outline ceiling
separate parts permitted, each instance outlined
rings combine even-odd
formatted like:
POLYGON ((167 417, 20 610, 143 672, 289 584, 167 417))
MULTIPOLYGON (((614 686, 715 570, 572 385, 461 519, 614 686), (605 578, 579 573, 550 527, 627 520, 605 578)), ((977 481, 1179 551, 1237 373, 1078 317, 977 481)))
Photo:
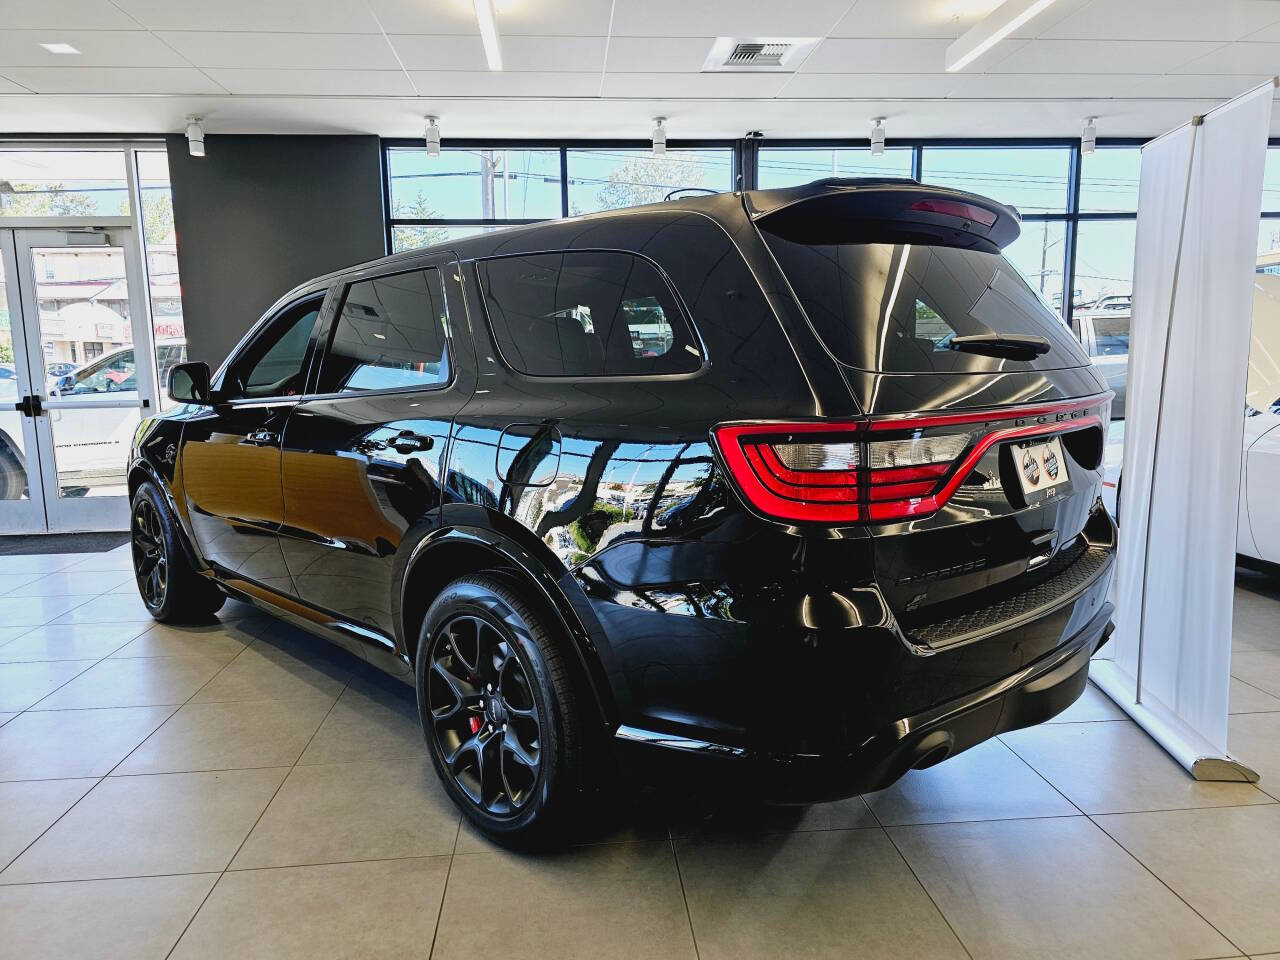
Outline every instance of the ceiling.
POLYGON ((151 133, 181 130, 188 114, 202 115, 208 132, 362 132, 390 136, 420 137, 423 114, 438 114, 445 137, 646 137, 654 116, 666 116, 670 137, 734 137, 756 128, 769 137, 866 137, 870 117, 885 116, 890 137, 1078 136, 1083 116, 1097 115, 1100 137, 1157 135, 1280 71, 1280 0, 1060 0, 957 75, 942 70, 946 46, 1000 4, 992 0, 495 0, 506 70, 487 71, 471 0, 5 0, 0 6, 0 130, 12 133, 151 133), (700 72, 716 36, 823 38, 797 71, 785 74, 700 72), (53 55, 40 47, 49 42, 70 43, 79 56, 53 55))

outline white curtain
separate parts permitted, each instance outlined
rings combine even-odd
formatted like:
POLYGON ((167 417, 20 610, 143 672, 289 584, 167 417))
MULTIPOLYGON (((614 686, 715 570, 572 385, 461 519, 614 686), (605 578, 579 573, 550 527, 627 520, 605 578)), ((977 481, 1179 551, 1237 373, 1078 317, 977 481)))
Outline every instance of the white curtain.
POLYGON ((1144 147, 1138 210, 1117 583, 1117 630, 1092 672, 1101 686, 1196 776, 1205 779, 1255 779, 1251 771, 1227 757, 1228 698, 1237 515, 1254 266, 1273 87, 1269 84, 1207 114, 1201 124, 1181 128, 1144 147))

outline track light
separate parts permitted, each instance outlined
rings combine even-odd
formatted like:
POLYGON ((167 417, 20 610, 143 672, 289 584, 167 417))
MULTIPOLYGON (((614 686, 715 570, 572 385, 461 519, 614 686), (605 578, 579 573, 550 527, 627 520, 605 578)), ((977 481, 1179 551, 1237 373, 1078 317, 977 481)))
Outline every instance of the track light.
POLYGON ((654 119, 655 125, 651 135, 652 139, 652 154, 656 157, 664 156, 666 152, 667 140, 667 136, 666 131, 663 125, 666 118, 659 117, 654 119))
POLYGON ((427 156, 433 158, 438 157, 440 153, 441 135, 437 116, 425 116, 426 126, 424 131, 427 156))
POLYGON ((189 154, 194 157, 204 157, 206 153, 204 139, 204 133, 201 118, 196 116, 187 117, 186 135, 189 146, 189 154))
POLYGON ((873 118, 873 125, 870 138, 870 147, 872 156, 880 156, 884 154, 885 144, 885 136, 884 117, 873 118))
POLYGON ((1096 124, 1097 117, 1092 116, 1086 118, 1082 133, 1081 142, 1081 150, 1082 154, 1091 154, 1095 152, 1096 146, 1097 131, 1096 124))
POLYGON ((501 71, 503 67, 500 45, 494 15, 493 0, 474 0, 474 6, 479 30, 488 66, 491 71, 501 71))

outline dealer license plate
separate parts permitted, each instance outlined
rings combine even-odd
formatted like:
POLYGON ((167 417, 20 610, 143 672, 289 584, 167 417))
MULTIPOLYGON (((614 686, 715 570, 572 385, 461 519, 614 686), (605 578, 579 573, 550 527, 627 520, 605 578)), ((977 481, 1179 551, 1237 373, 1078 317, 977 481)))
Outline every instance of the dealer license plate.
POLYGON ((1068 479, 1068 472, 1059 437, 1046 441, 1014 445, 1012 452, 1016 469, 1023 493, 1031 501, 1056 495, 1068 479))

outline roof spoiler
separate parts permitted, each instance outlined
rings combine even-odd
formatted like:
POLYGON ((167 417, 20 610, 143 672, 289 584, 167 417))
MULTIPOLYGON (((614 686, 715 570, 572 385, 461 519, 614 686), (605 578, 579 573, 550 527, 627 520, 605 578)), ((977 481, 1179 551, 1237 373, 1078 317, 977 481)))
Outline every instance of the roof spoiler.
POLYGON ((952 189, 923 185, 912 179, 855 179, 829 178, 794 188, 748 192, 744 196, 745 210, 758 227, 786 239, 805 244, 881 243, 892 242, 943 245, 996 253, 1018 238, 1022 219, 1015 208, 978 195, 952 189))

